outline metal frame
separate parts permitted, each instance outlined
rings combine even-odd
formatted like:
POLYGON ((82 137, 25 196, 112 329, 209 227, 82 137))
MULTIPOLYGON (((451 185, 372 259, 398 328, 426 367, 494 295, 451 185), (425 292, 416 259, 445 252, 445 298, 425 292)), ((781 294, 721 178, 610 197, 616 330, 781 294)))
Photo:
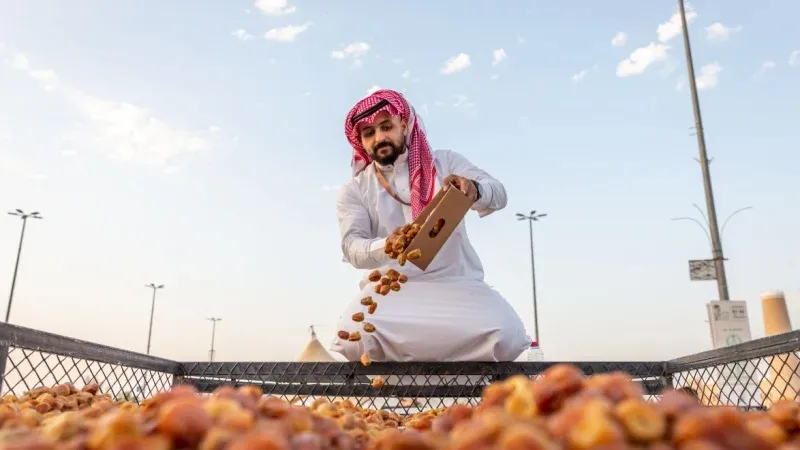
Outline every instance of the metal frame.
MULTIPOLYGON (((110 395, 115 396, 135 386, 146 386, 142 395, 146 397, 177 384, 191 384, 207 394, 222 385, 257 385, 266 393, 305 403, 316 397, 356 399, 362 406, 397 409, 408 412, 460 403, 477 404, 485 385, 518 374, 536 376, 556 362, 510 363, 455 362, 401 363, 374 363, 366 367, 358 363, 324 362, 178 362, 0 322, 0 372, 5 389, 17 395, 38 385, 68 382, 78 385, 84 382, 84 373, 105 375, 110 395), (387 383, 379 389, 371 386, 371 379, 381 375, 387 383), (9 375, 14 375, 22 379, 8 387, 9 375), (34 354, 41 362, 33 364, 34 354), (24 365, 27 373, 19 368, 24 365)), ((623 370, 641 384, 646 394, 655 398, 667 385, 678 388, 702 378, 722 386, 715 395, 719 404, 739 404, 743 395, 758 396, 738 388, 745 381, 742 374, 750 379, 784 374, 780 395, 798 397, 793 380, 786 380, 785 367, 800 350, 800 330, 667 361, 622 362, 618 361, 571 362, 589 375, 623 370), (734 400, 731 389, 739 389, 734 400), (776 361, 785 365, 775 370, 776 361)), ((790 378, 797 376, 797 386, 800 391, 800 367, 789 367, 790 378)), ((762 400, 756 407, 764 406, 767 400, 762 400)), ((753 407, 751 398, 745 407, 753 407)), ((768 389, 776 389, 774 381, 768 389)), ((768 392, 760 392, 765 399, 768 392)))
POLYGON ((36 386, 69 382, 79 387, 86 384, 85 377, 96 380, 114 397, 134 390, 135 386, 144 386, 138 401, 171 386, 181 371, 181 364, 177 362, 46 332, 0 322, 0 392, 19 395, 36 386), (21 379, 9 386, 9 374, 21 379))

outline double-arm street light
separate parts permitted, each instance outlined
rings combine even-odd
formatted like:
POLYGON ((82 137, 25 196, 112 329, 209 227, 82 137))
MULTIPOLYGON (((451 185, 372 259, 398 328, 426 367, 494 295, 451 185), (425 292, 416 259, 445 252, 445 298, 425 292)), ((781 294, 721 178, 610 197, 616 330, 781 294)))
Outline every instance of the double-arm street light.
MULTIPOLYGON (((673 221, 690 221, 696 224, 701 228, 708 239, 711 249, 712 257, 716 258, 717 254, 722 255, 722 246, 725 228, 733 217, 742 212, 752 209, 754 208, 749 206, 738 209, 729 214, 722 223, 716 241, 713 238, 714 235, 711 223, 702 210, 696 203, 692 205, 699 212, 705 223, 703 223, 692 217, 685 216, 672 218, 673 221), (719 248, 719 253, 715 252, 715 248, 719 248)), ((715 268, 718 291, 721 300, 729 300, 729 290, 724 271, 721 273, 717 270, 720 266, 724 267, 724 263, 725 259, 718 261, 715 258, 715 268)))
POLYGON ((538 311, 537 300, 534 251, 533 228, 533 223, 548 215, 545 213, 538 213, 535 209, 528 214, 517 213, 516 215, 518 220, 528 220, 529 222, 531 259, 532 281, 533 304, 534 320, 534 339, 538 344, 539 340, 538 311))
POLYGON ((212 322, 211 347, 209 353, 209 362, 213 362, 215 353, 215 331, 217 322, 223 320, 220 318, 210 317, 206 319, 212 322))
POLYGON ((154 307, 155 303, 156 293, 158 289, 164 289, 164 284, 158 285, 153 284, 155 283, 150 283, 145 286, 153 290, 151 307, 151 311, 149 327, 147 346, 147 354, 150 355, 151 342, 153 323, 154 311, 154 307))
POLYGON ((27 213, 20 209, 17 209, 7 213, 10 215, 19 217, 22 221, 22 226, 14 269, 5 318, 5 322, 8 323, 9 321, 15 288, 23 242, 26 228, 27 220, 29 219, 42 219, 42 217, 38 211, 27 213))
MULTIPOLYGON (((675 217, 670 220, 677 221, 684 220, 693 222, 701 228, 708 239, 713 251, 713 246, 711 236, 709 232, 709 222, 702 210, 698 205, 694 204, 692 206, 700 212, 701 217, 703 217, 705 224, 694 218, 686 216, 682 217, 675 217)), ((739 213, 752 209, 754 207, 748 206, 736 210, 729 214, 723 222, 720 228, 720 244, 722 244, 722 239, 724 236, 724 230, 731 219, 739 213)))

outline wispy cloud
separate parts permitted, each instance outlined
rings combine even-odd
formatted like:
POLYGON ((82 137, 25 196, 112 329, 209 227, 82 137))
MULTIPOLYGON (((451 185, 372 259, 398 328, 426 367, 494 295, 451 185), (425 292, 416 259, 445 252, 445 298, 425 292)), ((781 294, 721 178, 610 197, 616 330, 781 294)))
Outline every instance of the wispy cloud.
POLYGON ((670 46, 664 44, 652 42, 648 46, 635 49, 626 59, 618 63, 615 74, 619 77, 625 77, 642 74, 648 67, 654 63, 666 60, 670 46))
POLYGON ((254 37, 253 35, 249 34, 246 30, 242 29, 238 29, 231 32, 231 35, 242 41, 247 41, 253 39, 254 37))
POLYGON ((575 82, 580 82, 584 80, 588 71, 585 69, 573 74, 572 79, 575 82))
POLYGON ((469 54, 463 53, 459 53, 459 54, 448 59, 443 66, 440 71, 443 74, 451 74, 462 71, 469 67, 471 64, 471 59, 469 54))
MULTIPOLYGON (((681 17, 679 11, 675 11, 666 22, 659 24, 656 29, 657 42, 650 42, 648 45, 639 47, 633 50, 628 57, 617 64, 616 73, 617 77, 628 77, 642 74, 653 64, 668 61, 670 47, 667 43, 681 34, 683 28, 681 17)), ((687 23, 691 23, 696 19, 697 14, 694 8, 691 4, 687 3, 685 5, 687 23)), ((615 40, 612 39, 612 46, 615 40)), ((618 34, 615 39, 621 35, 618 34)))
POLYGON ((308 30, 312 23, 307 21, 306 23, 299 25, 289 25, 284 27, 271 29, 266 32, 264 36, 266 39, 279 42, 294 42, 298 36, 308 30))
POLYGON ((705 28, 708 41, 720 42, 727 41, 733 33, 739 32, 744 28, 740 26, 734 27, 727 27, 719 22, 715 22, 705 28))
MULTIPOLYGON (((659 25, 657 29, 658 40, 663 43, 668 42, 682 33, 682 22, 680 12, 676 11, 666 22, 659 25)), ((691 3, 685 3, 685 12, 687 24, 690 24, 696 19, 697 15, 696 11, 691 3)))
POLYGON ((628 38, 627 34, 624 32, 618 32, 611 40, 611 45, 614 47, 621 47, 626 45, 628 38))
POLYGON ((773 61, 764 61, 757 72, 753 76, 754 81, 758 82, 763 80, 766 77, 767 73, 777 68, 777 64, 773 61))
POLYGON ((800 65, 800 50, 794 50, 790 55, 788 61, 788 65, 793 66, 800 65))
POLYGON ((368 53, 370 49, 370 45, 365 42, 354 42, 331 52, 331 58, 340 60, 347 59, 353 59, 353 67, 361 67, 363 63, 362 57, 368 53))
POLYGON ((696 85, 698 90, 704 90, 713 88, 717 86, 719 74, 723 69, 721 65, 717 62, 710 63, 712 64, 705 65, 700 68, 699 74, 696 78, 696 85))
POLYGON ((294 13, 296 11, 296 7, 292 5, 289 5, 287 0, 256 0, 254 4, 255 7, 264 14, 268 15, 277 16, 294 13))
POLYGON ((493 58, 492 65, 495 66, 507 58, 507 54, 505 50, 502 48, 500 48, 493 51, 493 58))
POLYGON ((62 138, 66 154, 89 148, 113 160, 139 165, 157 166, 163 169, 183 157, 216 149, 224 138, 220 127, 209 127, 203 130, 185 130, 174 127, 155 116, 153 112, 145 108, 122 101, 109 100, 88 93, 65 82, 52 70, 35 68, 23 53, 13 52, 4 60, 8 66, 25 74, 35 81, 44 89, 58 94, 83 117, 82 124, 66 133, 62 138))
POLYGON ((591 72, 596 72, 599 70, 599 66, 596 64, 591 67, 592 68, 586 69, 580 70, 580 71, 572 75, 572 82, 579 83, 584 81, 587 75, 591 72))

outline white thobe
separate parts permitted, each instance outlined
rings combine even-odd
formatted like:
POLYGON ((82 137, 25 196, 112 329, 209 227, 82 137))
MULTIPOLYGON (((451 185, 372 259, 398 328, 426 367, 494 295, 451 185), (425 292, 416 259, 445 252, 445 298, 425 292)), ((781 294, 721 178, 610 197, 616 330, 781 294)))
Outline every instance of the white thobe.
MULTIPOLYGON (((402 267, 384 253, 385 238, 396 229, 412 221, 411 208, 398 202, 383 188, 374 170, 381 170, 389 184, 400 198, 410 204, 409 170, 406 151, 392 166, 384 167, 374 162, 358 175, 342 186, 338 194, 337 209, 344 260, 365 273, 360 285, 362 291, 352 299, 338 322, 338 330, 360 331, 362 342, 352 342, 335 338, 331 350, 343 354, 349 361, 357 361, 365 351, 375 361, 512 361, 528 348, 531 341, 517 313, 503 297, 484 282, 483 267, 467 236, 464 219, 457 227, 425 272, 408 262, 402 267), (372 270, 378 269, 384 274, 390 267, 409 277, 399 292, 392 291, 386 296, 377 295, 367 277, 372 270), (363 332, 362 324, 351 321, 355 312, 365 312, 365 320, 377 328, 373 333, 363 332), (370 295, 379 304, 374 314, 368 314, 359 300, 370 295)), ((437 175, 435 190, 439 191, 443 179, 452 173, 477 182, 481 185, 481 198, 471 207, 482 217, 505 207, 507 202, 506 191, 501 183, 454 151, 439 150, 432 152, 437 175)))

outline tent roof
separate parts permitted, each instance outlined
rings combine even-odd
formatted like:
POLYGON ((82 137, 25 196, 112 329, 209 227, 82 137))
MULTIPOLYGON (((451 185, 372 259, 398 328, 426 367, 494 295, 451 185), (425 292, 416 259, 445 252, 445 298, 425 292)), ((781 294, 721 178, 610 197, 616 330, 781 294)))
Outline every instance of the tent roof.
POLYGON ((313 336, 304 349, 297 358, 297 362, 333 362, 337 360, 326 350, 317 338, 313 336))

